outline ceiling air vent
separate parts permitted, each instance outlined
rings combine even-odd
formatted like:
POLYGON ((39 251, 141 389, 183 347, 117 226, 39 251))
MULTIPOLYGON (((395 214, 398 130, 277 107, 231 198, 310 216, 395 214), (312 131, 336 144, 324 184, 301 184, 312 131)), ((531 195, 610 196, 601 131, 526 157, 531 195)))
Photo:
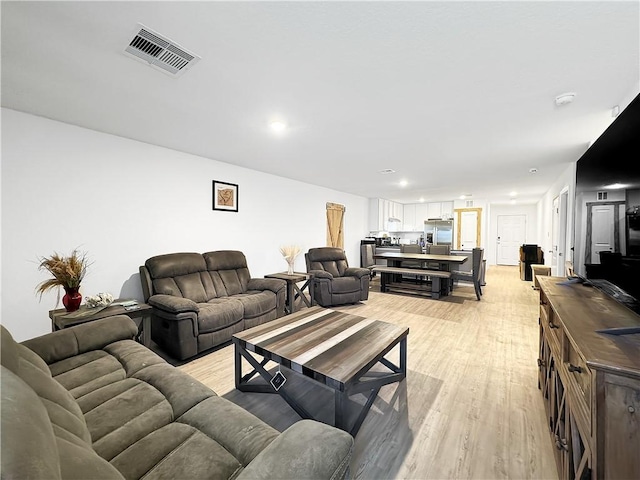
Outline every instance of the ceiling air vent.
POLYGON ((138 24, 133 38, 125 49, 125 54, 132 57, 143 61, 151 66, 172 76, 177 77, 181 75, 200 59, 200 57, 190 52, 171 40, 157 33, 141 24, 138 24))

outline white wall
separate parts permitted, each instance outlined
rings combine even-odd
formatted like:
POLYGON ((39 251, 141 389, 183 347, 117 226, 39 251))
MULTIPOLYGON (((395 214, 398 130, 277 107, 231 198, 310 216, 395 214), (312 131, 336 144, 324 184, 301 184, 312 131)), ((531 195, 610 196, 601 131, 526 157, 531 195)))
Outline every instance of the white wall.
MULTIPOLYGON (((326 245, 326 201, 345 204, 345 249, 351 265, 359 266, 359 240, 368 233, 368 199, 263 173, 6 109, 2 109, 2 322, 19 341, 51 331, 47 312, 56 306, 56 294, 46 294, 39 302, 34 289, 48 275, 37 270, 37 258, 54 252, 67 253, 77 247, 87 252, 93 262, 80 290, 84 296, 108 291, 115 296, 143 298, 137 269, 147 258, 158 254, 184 251, 203 252, 222 249, 236 249, 245 252, 251 274, 256 277, 287 269, 278 246, 297 243, 305 252, 308 248, 326 245), (239 185, 239 213, 212 211, 212 183, 214 179, 239 185)), ((302 253, 295 264, 298 271, 306 271, 302 253)))

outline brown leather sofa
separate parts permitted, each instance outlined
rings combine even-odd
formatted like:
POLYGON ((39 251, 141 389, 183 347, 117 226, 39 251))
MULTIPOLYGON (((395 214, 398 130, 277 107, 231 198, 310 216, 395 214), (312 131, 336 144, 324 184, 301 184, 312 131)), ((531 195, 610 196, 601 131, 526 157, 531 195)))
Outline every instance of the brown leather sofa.
POLYGON ((132 340, 137 331, 135 323, 126 316, 114 316, 48 334, 19 344, 4 327, 0 326, 1 348, 1 471, 3 479, 150 479, 159 478, 184 479, 253 479, 310 478, 340 479, 348 473, 353 438, 345 432, 312 420, 299 421, 281 433, 237 405, 223 398, 187 374, 170 365, 150 350, 132 340))
POLYGON ((145 302, 152 306, 151 331, 152 340, 174 358, 183 360, 230 340, 235 333, 283 316, 286 293, 286 282, 277 279, 251 278, 243 252, 226 250, 203 253, 175 253, 156 256, 148 259, 140 269, 140 275, 145 302))
POLYGON ((308 273, 313 274, 312 293, 315 302, 324 307, 353 303, 368 299, 370 276, 370 271, 366 268, 349 267, 345 253, 341 248, 328 247, 310 248, 305 255, 306 264, 308 273))

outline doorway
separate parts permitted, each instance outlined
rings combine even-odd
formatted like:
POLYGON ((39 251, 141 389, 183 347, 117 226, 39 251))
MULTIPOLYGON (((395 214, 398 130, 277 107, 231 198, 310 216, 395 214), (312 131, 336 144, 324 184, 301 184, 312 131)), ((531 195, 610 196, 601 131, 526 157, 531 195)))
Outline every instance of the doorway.
POLYGON ((565 271, 566 255, 567 222, 568 208, 568 187, 564 188, 558 197, 554 198, 553 203, 552 232, 553 245, 552 248, 552 261, 551 265, 552 271, 552 275, 559 276, 563 276, 565 271))
POLYGON ((625 248, 621 240, 620 217, 620 212, 624 213, 624 209, 620 209, 624 206, 624 201, 618 201, 614 202, 589 202, 586 204, 587 208, 587 217, 586 240, 585 264, 600 264, 600 251, 620 252, 624 252, 625 248))
POLYGON ((455 209, 457 233, 456 234, 456 249, 469 250, 482 246, 481 241, 481 224, 482 208, 464 208, 462 209, 455 209))
POLYGON ((496 263, 499 265, 518 265, 520 261, 519 248, 526 242, 526 215, 497 215, 497 229, 498 233, 497 240, 497 246, 496 263))

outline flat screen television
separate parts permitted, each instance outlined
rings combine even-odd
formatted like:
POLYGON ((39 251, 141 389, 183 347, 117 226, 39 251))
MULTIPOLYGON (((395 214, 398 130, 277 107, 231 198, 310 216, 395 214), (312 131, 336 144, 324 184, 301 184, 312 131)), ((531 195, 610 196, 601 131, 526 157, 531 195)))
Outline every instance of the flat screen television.
POLYGON ((594 284, 612 284, 622 290, 635 299, 640 300, 640 94, 619 115, 612 123, 578 160, 576 168, 575 229, 573 263, 574 271, 594 284), (604 279, 608 282, 597 282, 604 279))

